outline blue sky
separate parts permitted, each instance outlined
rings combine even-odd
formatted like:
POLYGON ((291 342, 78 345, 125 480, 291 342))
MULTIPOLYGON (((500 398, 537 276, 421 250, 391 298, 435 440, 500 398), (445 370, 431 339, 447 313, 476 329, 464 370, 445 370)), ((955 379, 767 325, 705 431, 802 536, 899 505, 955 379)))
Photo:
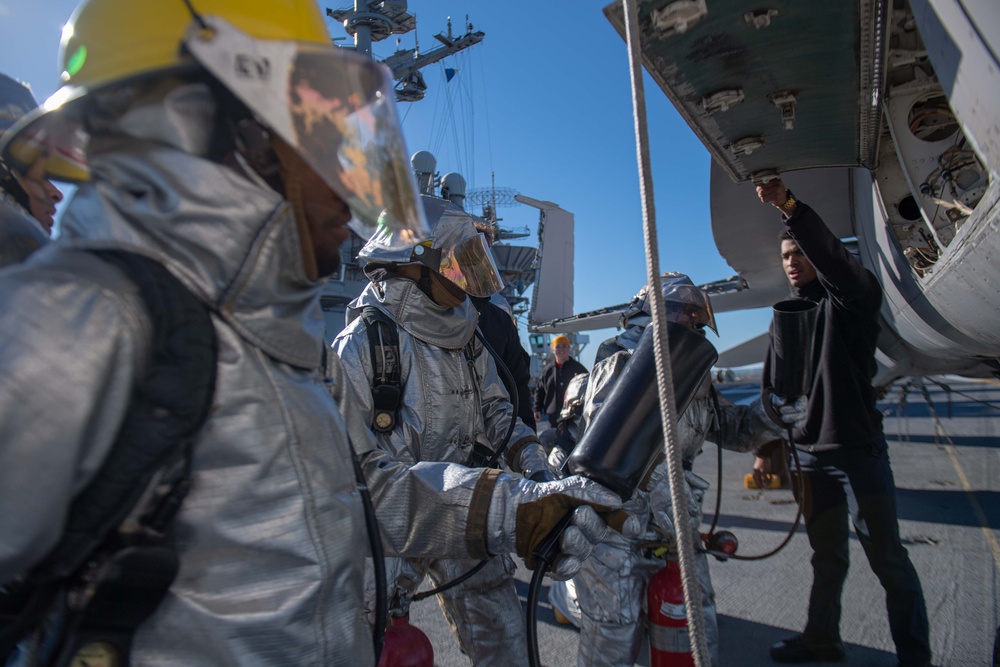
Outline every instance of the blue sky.
MULTIPOLYGON (((409 11, 418 15, 417 39, 424 52, 437 44, 432 35, 444 31, 450 15, 455 35, 464 32, 465 17, 487 36, 483 43, 423 71, 430 91, 424 101, 400 106, 409 151, 429 150, 437 156, 439 172, 459 171, 473 188, 489 187, 492 173, 498 184, 539 200, 548 200, 575 214, 575 311, 580 312, 627 301, 647 280, 626 45, 602 14, 605 0, 576 0, 487 2, 471 0, 410 0, 409 11), (444 67, 460 69, 452 83, 444 83, 444 67)), ((645 77, 661 270, 685 271, 698 284, 734 274, 715 249, 710 228, 709 199, 709 155, 656 85, 645 77)), ((29 82, 40 102, 58 87, 57 54, 61 27, 77 4, 75 0, 0 0, 0 71, 29 82)), ((719 315, 720 337, 712 341, 723 351, 766 330, 770 309, 719 315)), ((499 209, 503 226, 536 228, 537 212, 523 205, 499 209)), ((589 367, 597 347, 613 330, 594 331, 580 359, 589 367)), ((396 48, 395 37, 374 45, 375 55, 385 58, 396 48)), ((327 19, 332 37, 344 37, 342 25, 327 19)), ((400 36, 402 48, 413 47, 414 34, 400 36)), ((321 8, 348 6, 323 1, 321 8)))

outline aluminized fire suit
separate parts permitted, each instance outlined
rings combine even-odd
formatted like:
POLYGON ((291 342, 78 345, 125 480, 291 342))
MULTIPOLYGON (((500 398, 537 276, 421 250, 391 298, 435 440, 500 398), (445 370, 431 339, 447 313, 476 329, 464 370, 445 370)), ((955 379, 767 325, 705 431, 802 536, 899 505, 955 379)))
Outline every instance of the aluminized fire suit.
MULTIPOLYGON (((379 508, 382 532, 388 550, 459 557, 495 546, 496 517, 469 517, 483 471, 439 464, 407 467, 388 461, 354 411, 342 377, 335 387, 347 408, 342 417, 320 374, 323 326, 318 297, 323 282, 307 279, 291 206, 255 176, 197 156, 198 148, 182 142, 209 134, 188 129, 145 138, 118 136, 94 147, 90 159, 94 180, 80 188, 62 219, 63 237, 2 274, 0 285, 0 536, 0 581, 7 581, 41 558, 60 536, 68 500, 91 479, 114 440, 137 379, 147 362, 151 326, 135 287, 118 270, 76 247, 123 248, 155 257, 211 307, 219 344, 217 385, 213 409, 194 446, 193 486, 170 529, 169 542, 179 549, 181 569, 165 599, 135 637, 131 664, 169 667, 373 665, 371 631, 363 619, 363 555, 369 551, 360 500, 350 462, 349 434, 379 508)), ((517 482, 504 475, 486 493, 490 513, 499 512, 517 482)), ((139 127, 169 127, 178 114, 164 105, 147 109, 139 127)), ((188 96, 185 107, 211 100, 188 96)), ((334 359, 334 376, 343 370, 334 359)))
MULTIPOLYGON (((421 461, 469 462, 476 444, 493 451, 503 440, 515 411, 497 372, 494 360, 474 335, 478 318, 474 304, 467 298, 455 308, 445 308, 432 301, 413 281, 399 277, 371 283, 351 305, 348 317, 357 316, 335 339, 333 346, 342 361, 353 384, 362 415, 373 415, 372 386, 373 369, 365 323, 358 315, 368 305, 382 310, 397 324, 402 390, 399 418, 393 431, 377 434, 378 444, 396 460, 411 466, 421 461)), ((528 663, 523 615, 513 579, 515 564, 506 553, 492 558, 487 566, 471 579, 441 594, 442 608, 474 665, 520 666, 528 663)), ((470 559, 450 559, 442 552, 441 558, 397 560, 389 566, 390 598, 397 590, 409 598, 427 573, 436 586, 450 581, 470 570, 478 562, 470 559)), ((527 476, 549 467, 534 432, 517 419, 504 459, 511 468, 527 476)))
MULTIPOLYGON (((664 561, 643 549, 640 543, 662 541, 664 534, 674 534, 667 464, 663 462, 655 467, 645 488, 637 491, 625 506, 634 516, 646 517, 645 533, 635 540, 628 540, 616 534, 597 547, 574 579, 581 614, 578 666, 631 666, 636 662, 643 637, 646 587, 651 576, 664 566, 664 561)), ((721 425, 716 418, 710 383, 707 376, 704 385, 678 420, 677 428, 687 484, 688 510, 695 544, 699 545, 703 497, 710 484, 689 469, 707 439, 732 451, 752 451, 782 435, 765 415, 759 401, 750 406, 735 406, 719 395, 721 425)), ((638 342, 645 326, 634 326, 603 343, 587 384, 580 434, 593 418, 623 370, 638 342)), ((707 639, 713 667, 718 667, 719 638, 714 593, 711 582, 707 554, 698 553, 696 568, 701 589, 707 639)), ((565 587, 556 586, 553 595, 565 594, 565 587)))

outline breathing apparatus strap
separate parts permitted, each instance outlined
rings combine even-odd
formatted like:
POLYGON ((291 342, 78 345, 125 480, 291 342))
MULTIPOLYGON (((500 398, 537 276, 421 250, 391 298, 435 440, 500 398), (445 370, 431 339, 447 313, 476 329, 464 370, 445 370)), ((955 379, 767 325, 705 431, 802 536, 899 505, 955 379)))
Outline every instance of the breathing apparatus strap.
MULTIPOLYGON (((468 457, 465 462, 466 466, 472 468, 492 468, 498 457, 494 458, 495 451, 489 444, 477 438, 468 457)), ((462 352, 468 369, 475 383, 479 385, 479 377, 475 367, 475 363, 482 349, 477 350, 475 344, 476 337, 484 346, 488 345, 477 324, 474 335, 465 345, 462 352)), ((509 435, 498 451, 503 451, 509 441, 509 435)))
POLYGON ((396 427, 402 396, 402 384, 400 363, 399 338, 395 323, 384 312, 373 306, 365 306, 361 316, 365 324, 368 338, 373 374, 372 386, 373 412, 372 429, 378 433, 389 433, 396 427))
POLYGON ((176 514, 190 486, 191 458, 195 438, 208 416, 213 401, 217 366, 217 340, 209 309, 158 261, 134 253, 116 250, 90 250, 92 254, 117 267, 138 289, 152 326, 149 366, 137 380, 114 445, 90 484, 74 498, 59 542, 39 564, 0 591, 0 608, 5 608, 0 624, 0 660, 6 661, 18 641, 39 630, 55 639, 45 665, 76 665, 78 651, 95 641, 116 652, 116 664, 127 664, 133 632, 151 615, 171 585, 180 565, 175 548, 164 543, 163 533, 176 514))
MULTIPOLYGON (((492 357, 498 370, 507 380, 512 392, 510 398, 512 409, 511 418, 503 442, 492 452, 479 451, 478 454, 487 454, 486 459, 480 464, 474 465, 470 464, 470 467, 481 467, 492 468, 497 465, 498 459, 506 453, 517 421, 517 411, 518 399, 516 381, 500 355, 489 342, 477 325, 475 336, 492 357)), ((478 453, 474 451, 474 456, 478 453)), ((508 464, 510 458, 508 455, 508 464)), ((518 458, 520 453, 519 449, 518 458)))
POLYGON ((6 165, 0 162, 0 187, 8 193, 21 207, 30 212, 30 198, 28 194, 6 165))

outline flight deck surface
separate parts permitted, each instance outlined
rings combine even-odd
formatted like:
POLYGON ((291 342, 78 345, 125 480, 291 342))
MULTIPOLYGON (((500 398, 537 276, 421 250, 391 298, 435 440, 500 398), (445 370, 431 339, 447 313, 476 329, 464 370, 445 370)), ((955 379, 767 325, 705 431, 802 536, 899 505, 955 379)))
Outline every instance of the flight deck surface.
MULTIPOLYGON (((1000 618, 1000 384, 952 378, 934 378, 951 388, 950 405, 947 390, 929 381, 924 382, 934 407, 931 411, 919 387, 898 381, 880 402, 896 482, 901 536, 922 581, 930 622, 935 667, 989 667, 996 628, 1000 618)), ((788 545, 774 557, 761 561, 711 562, 718 607, 722 667, 752 667, 772 665, 767 649, 771 644, 800 630, 804 623, 811 580, 810 549, 802 526, 788 545)), ((796 510, 789 490, 751 491, 743 487, 743 477, 752 467, 751 455, 724 452, 720 527, 735 532, 743 555, 758 554, 777 546, 792 525, 796 510)), ((843 597, 842 637, 848 650, 846 666, 891 667, 897 664, 885 609, 884 592, 868 566, 860 544, 852 532, 850 554, 852 564, 843 597)), ((557 623, 543 589, 538 614, 539 647, 545 667, 575 667, 578 630, 557 623)), ((435 601, 425 600, 411 607, 411 621, 429 635, 434 646, 436 667, 465 667, 471 663, 459 650, 435 601)), ((713 484, 705 503, 705 529, 715 509, 716 448, 708 443, 694 470, 713 484)), ((531 572, 521 567, 518 573, 518 590, 524 602, 531 572)), ((732 400, 751 397, 755 392, 733 388, 732 400)), ((648 651, 644 645, 637 665, 649 665, 648 651)))

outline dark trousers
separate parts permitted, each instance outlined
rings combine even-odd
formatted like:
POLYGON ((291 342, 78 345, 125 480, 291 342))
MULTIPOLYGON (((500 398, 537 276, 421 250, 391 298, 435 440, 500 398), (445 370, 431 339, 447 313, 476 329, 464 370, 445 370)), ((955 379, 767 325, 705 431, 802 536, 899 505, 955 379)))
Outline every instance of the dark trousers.
POLYGON ((823 643, 840 639, 841 596, 849 565, 848 515, 872 569, 885 591, 890 629, 902 667, 929 665, 931 657, 927 614, 919 578, 901 542, 898 528, 895 487, 884 437, 870 446, 811 453, 798 451, 805 480, 804 514, 808 536, 812 549, 813 584, 810 597, 808 620, 803 635, 811 643, 823 643))

